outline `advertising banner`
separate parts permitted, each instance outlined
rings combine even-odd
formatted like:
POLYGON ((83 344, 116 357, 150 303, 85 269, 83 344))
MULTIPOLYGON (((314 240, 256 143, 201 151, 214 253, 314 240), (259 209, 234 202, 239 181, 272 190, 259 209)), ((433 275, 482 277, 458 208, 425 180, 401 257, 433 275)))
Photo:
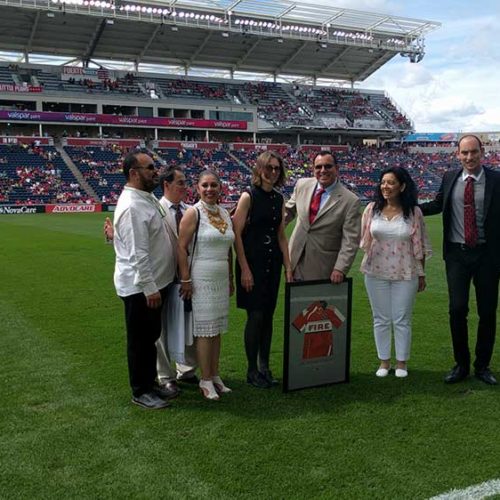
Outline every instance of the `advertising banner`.
POLYGON ((50 204, 45 206, 45 212, 54 214, 57 213, 87 213, 102 212, 102 205, 100 204, 64 204, 52 205, 50 204))
POLYGON ((25 85, 8 84, 2 83, 0 86, 0 92, 6 92, 29 93, 39 93, 43 91, 43 88, 39 86, 25 85))
POLYGON ((285 291, 285 335, 283 381, 283 392, 349 381, 350 345, 352 297, 352 279, 348 278, 341 284, 334 285, 328 280, 287 283, 285 291))
POLYGON ((104 147, 108 145, 116 145, 120 147, 128 149, 139 146, 142 147, 144 146, 144 141, 140 139, 116 139, 82 138, 68 138, 62 138, 63 145, 72 146, 93 146, 104 147))
POLYGON ((220 149, 222 143, 216 142, 194 142, 168 141, 160 140, 156 142, 156 147, 161 148, 189 149, 193 149, 214 150, 220 149))
POLYGON ((117 125, 126 126, 142 126, 155 127, 176 128, 180 129, 189 128, 241 130, 246 130, 248 125, 246 121, 210 120, 204 120, 184 118, 165 118, 130 116, 124 116, 97 114, 83 113, 48 112, 38 111, 16 111, 0 110, 0 120, 19 121, 54 122, 72 123, 117 125))
POLYGON ((27 214, 44 213, 45 209, 44 205, 0 205, 0 215, 12 215, 27 214))
POLYGON ((454 133, 417 133, 413 134, 410 134, 403 139, 404 142, 454 142, 458 140, 460 134, 454 133))

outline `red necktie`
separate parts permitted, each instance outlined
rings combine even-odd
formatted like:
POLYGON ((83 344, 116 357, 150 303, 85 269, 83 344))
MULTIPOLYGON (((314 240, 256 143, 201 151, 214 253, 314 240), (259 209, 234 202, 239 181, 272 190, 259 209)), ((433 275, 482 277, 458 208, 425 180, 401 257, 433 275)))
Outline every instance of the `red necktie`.
POLYGON ((321 199, 322 195, 325 191, 325 189, 321 188, 316 191, 316 192, 313 197, 311 202, 309 216, 309 221, 311 225, 314 221, 319 211, 320 207, 321 199))
POLYGON ((476 213, 474 197, 474 178, 470 176, 466 179, 466 183, 464 193, 464 229, 465 245, 472 247, 476 246, 478 238, 478 234, 476 220, 476 213))

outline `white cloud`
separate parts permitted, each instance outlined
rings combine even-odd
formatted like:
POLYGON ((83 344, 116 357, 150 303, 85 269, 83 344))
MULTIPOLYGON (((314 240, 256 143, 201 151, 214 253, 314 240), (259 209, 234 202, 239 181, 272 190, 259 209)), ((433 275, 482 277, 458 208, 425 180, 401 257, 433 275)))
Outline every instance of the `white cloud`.
POLYGON ((434 78, 431 72, 427 70, 424 66, 416 64, 405 64, 406 70, 403 76, 396 82, 396 86, 400 88, 413 88, 417 86, 430 84, 434 79, 434 78))
POLYGON ((385 13, 422 20, 426 19, 443 23, 441 27, 426 36, 426 53, 422 63, 412 64, 398 55, 357 87, 385 90, 415 123, 418 132, 500 131, 500 100, 499 96, 500 68, 500 37, 497 30, 500 25, 500 2, 496 0, 482 0, 473 6, 469 0, 420 0, 416 2, 398 2, 393 0, 301 0, 301 4, 317 5, 346 8, 363 11, 385 13))

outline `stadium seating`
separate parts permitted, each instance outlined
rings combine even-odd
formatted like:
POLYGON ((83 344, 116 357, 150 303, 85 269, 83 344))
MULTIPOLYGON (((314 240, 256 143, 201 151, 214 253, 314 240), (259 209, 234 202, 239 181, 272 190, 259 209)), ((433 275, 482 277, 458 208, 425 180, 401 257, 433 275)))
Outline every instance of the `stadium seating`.
MULTIPOLYGON (((0 145, 0 203, 93 202, 93 198, 84 192, 56 150, 51 146, 0 145)), ((342 182, 364 200, 372 198, 381 170, 391 166, 402 166, 408 170, 417 184, 421 198, 431 198, 439 187, 443 172, 451 166, 459 166, 453 149, 448 152, 438 151, 430 153, 412 152, 402 147, 354 147, 336 153, 342 182)), ((250 184, 251 170, 260 149, 227 151, 224 147, 220 149, 191 149, 169 148, 157 149, 153 154, 159 164, 166 166, 177 164, 184 165, 189 184, 188 201, 193 202, 197 198, 194 181, 202 170, 209 168, 217 172, 223 182, 223 204, 233 205, 243 190, 250 184)), ((124 184, 121 164, 124 152, 117 145, 93 146, 66 146, 65 150, 97 195, 99 202, 115 204, 124 184)), ((320 146, 306 149, 282 147, 287 171, 287 182, 283 189, 284 195, 289 197, 298 178, 311 175, 311 167, 314 157, 320 149, 320 146)), ((500 169, 500 152, 490 152, 485 154, 485 164, 493 168, 500 169)))
POLYGON ((0 175, 2 196, 0 200, 4 203, 26 204, 69 203, 85 203, 93 200, 88 195, 80 186, 73 174, 68 168, 57 151, 53 146, 17 145, 0 145, 0 175))
POLYGON ((318 128, 341 129, 395 130, 412 130, 412 124, 405 115, 401 113, 387 96, 379 92, 327 87, 315 87, 308 85, 295 85, 283 83, 234 81, 229 82, 197 80, 192 78, 181 78, 175 79, 143 74, 124 73, 123 76, 98 80, 73 78, 65 79, 53 69, 46 69, 0 65, 0 83, 15 83, 19 81, 19 72, 24 71, 23 80, 30 80, 29 83, 42 86, 45 92, 63 94, 70 92, 84 95, 93 94, 111 96, 115 98, 164 99, 179 101, 190 100, 231 104, 255 105, 260 119, 277 128, 318 128))

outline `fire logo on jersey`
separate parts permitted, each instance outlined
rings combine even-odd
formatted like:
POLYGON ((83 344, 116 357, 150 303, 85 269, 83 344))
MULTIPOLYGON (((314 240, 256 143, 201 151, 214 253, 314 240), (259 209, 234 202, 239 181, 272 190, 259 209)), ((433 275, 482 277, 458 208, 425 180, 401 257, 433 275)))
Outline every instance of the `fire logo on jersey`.
POLYGON ((304 338, 302 360, 309 360, 322 357, 332 356, 334 344, 333 341, 333 330, 340 328, 345 321, 345 318, 337 308, 333 306, 328 306, 327 301, 315 301, 306 308, 293 320, 292 324, 300 333, 304 334, 304 338))

